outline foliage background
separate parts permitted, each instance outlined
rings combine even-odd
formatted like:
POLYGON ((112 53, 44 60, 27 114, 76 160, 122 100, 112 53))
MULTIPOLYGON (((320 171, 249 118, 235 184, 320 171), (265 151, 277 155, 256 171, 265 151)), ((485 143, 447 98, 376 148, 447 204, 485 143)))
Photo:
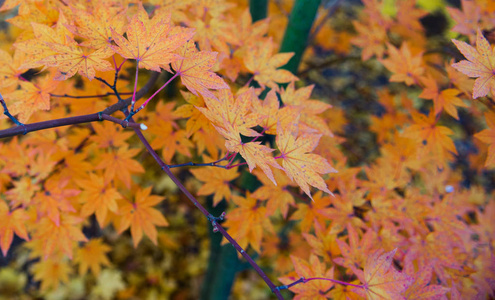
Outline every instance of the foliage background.
MULTIPOLYGON (((313 190, 314 203, 288 180, 278 183, 284 188, 274 193, 287 192, 287 215, 282 210, 286 203, 264 199, 260 187, 273 187, 257 168, 251 175, 244 165, 227 186, 232 195, 220 202, 207 192, 198 197, 214 216, 227 211, 227 227, 232 228, 232 217, 241 210, 245 216, 261 207, 270 211, 266 216, 267 224, 257 219, 243 226, 263 226, 262 251, 254 251, 255 238, 237 237, 251 246, 249 252, 274 280, 286 284, 301 277, 328 277, 332 269, 334 279, 358 284, 367 259, 375 250, 396 251, 394 266, 424 285, 414 286, 415 292, 430 287, 435 295, 414 297, 411 291, 400 295, 409 299, 450 298, 493 299, 495 286, 493 187, 495 183, 492 155, 493 140, 473 137, 484 130, 493 131, 493 94, 472 100, 473 81, 451 67, 451 63, 464 59, 450 39, 464 40, 474 46, 478 28, 491 43, 495 24, 492 17, 495 7, 493 1, 362 1, 337 1, 321 2, 300 67, 294 72, 299 78, 296 90, 315 84, 311 96, 333 107, 317 114, 306 112, 311 120, 320 120, 333 132, 322 137, 315 152, 327 159, 338 172, 323 176, 334 196, 313 190), (436 85, 440 90, 455 89, 459 100, 431 98, 424 91, 436 85), (242 211, 242 202, 250 194, 257 204, 242 211)), ((267 299, 273 296, 266 285, 229 245, 221 245, 220 236, 212 232, 209 222, 185 197, 139 145, 137 138, 116 124, 103 122, 42 131, 3 141, 0 145, 0 200, 12 206, 17 202, 41 205, 49 188, 72 200, 90 184, 76 181, 62 184, 64 176, 104 172, 103 155, 130 148, 137 149, 129 155, 140 166, 130 167, 131 178, 116 172, 115 186, 126 199, 131 199, 152 185, 152 194, 166 197, 156 206, 166 218, 168 226, 158 228, 157 245, 145 237, 136 248, 128 229, 119 234, 111 213, 111 225, 101 228, 93 214, 79 226, 84 235, 93 242, 73 244, 74 260, 60 254, 56 267, 40 253, 37 245, 15 237, 6 256, 1 258, 0 293, 5 298, 94 299, 220 299, 229 295, 235 299, 267 299), (88 245, 96 245, 91 255, 107 257, 93 264, 103 269, 80 270, 85 260, 79 249, 90 249, 88 245), (62 159, 72 162, 56 168, 53 164, 62 159)), ((186 112, 177 109, 187 104, 182 93, 183 87, 176 81, 160 93, 160 101, 153 102, 135 117, 150 128, 144 133, 155 143, 154 147, 168 163, 207 162, 210 156, 219 155, 207 147, 223 148, 223 139, 214 129, 191 139, 180 137, 187 125, 186 112), (174 136, 176 140, 163 140, 163 136, 174 136), (167 149, 167 144, 176 144, 177 148, 167 149)), ((191 1, 182 7, 171 7, 189 17, 195 16, 203 5, 223 12, 207 18, 208 27, 192 17, 187 25, 197 29, 196 38, 201 48, 227 53, 234 47, 229 40, 248 8, 247 1, 191 1)), ((13 41, 28 41, 31 22, 53 25, 52 1, 33 1, 24 19, 19 8, 1 13, 3 21, 19 14, 15 22, 1 22, 0 40, 3 50, 14 54, 13 41)), ((93 113, 103 109, 116 100, 105 97, 100 99, 82 99, 52 98, 50 111, 37 110, 28 121, 33 122, 67 116, 67 107, 76 114, 93 113)), ((345 286, 313 281, 284 292, 285 297, 351 299, 361 297, 345 286)), ((283 37, 294 1, 269 1, 267 39, 271 37, 276 54, 283 37)), ((51 94, 101 94, 110 91, 100 82, 77 76, 69 83, 61 81, 51 94)), ((174 173, 196 196, 212 174, 202 175, 191 168, 175 168, 174 173)), ((127 62, 119 78, 119 92, 132 92, 135 66, 127 62)), ((213 69, 227 80, 233 76, 228 66, 245 63, 242 52, 213 69)), ((252 74, 244 64, 237 79, 228 81, 233 89, 239 89, 250 80, 252 74)), ((139 87, 146 83, 150 72, 139 72, 139 87)), ((38 71, 27 71, 22 77, 38 80, 38 71)), ((10 128, 12 123, 4 116, 0 121, 0 128, 10 128)), ((28 212, 28 228, 37 211, 28 212)), ((148 0, 147 9, 163 3, 148 0)), ((5 85, 0 91, 9 105, 5 85)), ((175 22, 184 22, 178 12, 175 22)), ((163 84, 169 77, 163 76, 158 81, 163 84)), ((114 75, 99 74, 108 80, 114 75)))

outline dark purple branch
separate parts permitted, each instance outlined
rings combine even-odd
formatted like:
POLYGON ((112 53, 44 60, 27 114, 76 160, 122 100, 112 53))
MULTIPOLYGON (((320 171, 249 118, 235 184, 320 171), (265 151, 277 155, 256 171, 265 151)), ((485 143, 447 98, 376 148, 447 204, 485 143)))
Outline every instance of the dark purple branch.
POLYGON ((220 232, 248 262, 256 271, 270 288, 277 297, 279 299, 284 299, 280 292, 275 285, 258 265, 230 235, 226 231, 217 221, 219 219, 210 214, 195 198, 184 186, 179 180, 171 171, 170 167, 164 163, 145 138, 141 131, 135 129, 136 134, 149 152, 160 166, 178 187, 189 199, 208 219, 212 224, 214 231, 220 232))
MULTIPOLYGON (((28 124, 3 130, 0 130, 0 138, 12 137, 13 136, 20 135, 35 131, 51 128, 84 123, 97 121, 101 121, 100 115, 110 115, 119 110, 126 108, 132 102, 132 97, 130 97, 109 107, 99 113, 64 118, 28 124)), ((142 98, 152 87, 158 78, 159 73, 153 72, 149 80, 136 94, 136 98, 142 98)))
MULTIPOLYGON (((116 94, 114 93, 108 92, 110 93, 95 95, 85 95, 79 96, 64 94, 65 95, 50 94, 51 97, 61 97, 77 99, 95 98, 99 98, 109 96, 116 96, 116 94)), ((133 93, 131 92, 128 92, 124 93, 119 93, 122 95, 128 95, 133 93)))

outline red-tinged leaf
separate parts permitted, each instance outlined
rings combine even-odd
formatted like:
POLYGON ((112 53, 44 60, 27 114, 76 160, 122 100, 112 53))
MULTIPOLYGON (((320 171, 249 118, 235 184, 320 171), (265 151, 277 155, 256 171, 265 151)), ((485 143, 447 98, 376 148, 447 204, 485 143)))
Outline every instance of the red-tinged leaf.
POLYGON ((478 28, 476 42, 476 49, 470 45, 464 42, 458 41, 454 39, 452 41, 466 58, 467 59, 452 65, 454 68, 468 76, 477 78, 474 85, 473 92, 473 99, 480 97, 486 96, 490 90, 494 96, 495 94, 495 52, 478 28))
POLYGON ((413 282, 413 278, 396 270, 392 264, 393 258, 397 250, 396 249, 389 252, 383 253, 383 250, 379 250, 369 256, 364 269, 364 275, 361 276, 357 274, 359 278, 363 283, 363 289, 355 289, 354 291, 362 295, 371 300, 388 299, 392 300, 405 298, 400 294, 405 291, 413 282))
POLYGON ((172 67, 181 76, 181 81, 193 94, 198 95, 198 93, 205 97, 216 98, 214 94, 208 89, 226 89, 228 86, 223 79, 210 70, 216 62, 218 53, 206 51, 197 51, 193 41, 189 41, 177 52, 184 59, 172 63, 172 67))
MULTIPOLYGON (((302 277, 306 279, 315 278, 321 278, 334 279, 334 268, 327 269, 326 264, 320 261, 316 255, 311 254, 308 261, 306 261, 296 256, 291 255, 291 260, 297 276, 286 276, 278 279, 285 284, 289 284, 296 281, 302 277)), ((313 299, 324 300, 328 299, 329 293, 334 285, 334 283, 328 280, 322 280, 313 280, 293 286, 289 289, 297 295, 293 299, 302 300, 306 300, 313 299)))
POLYGON ((405 265, 404 272, 408 275, 414 279, 414 281, 403 294, 406 299, 411 300, 445 300, 448 298, 444 295, 451 289, 438 285, 430 284, 432 276, 432 266, 425 266, 417 272, 415 272, 413 264, 411 260, 405 260, 405 265))

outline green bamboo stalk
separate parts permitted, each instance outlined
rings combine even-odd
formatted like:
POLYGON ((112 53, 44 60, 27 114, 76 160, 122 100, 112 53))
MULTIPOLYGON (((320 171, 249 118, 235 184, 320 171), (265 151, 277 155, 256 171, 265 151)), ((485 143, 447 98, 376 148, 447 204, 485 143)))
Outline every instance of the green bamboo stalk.
POLYGON ((261 20, 267 18, 268 13, 268 0, 250 0, 249 5, 251 15, 253 23, 259 20, 261 20))
POLYGON ((300 64, 305 48, 306 50, 309 35, 317 13, 318 7, 321 1, 322 0, 296 0, 296 1, 290 15, 289 22, 285 32, 281 47, 280 48, 280 52, 294 52, 294 55, 288 63, 282 68, 288 70, 297 75, 298 68, 300 64))
MULTIPOLYGON (((200 300, 211 300, 215 299, 222 300, 227 300, 230 296, 235 277, 241 263, 238 258, 236 250, 230 244, 221 246, 221 242, 223 237, 221 234, 213 232, 212 227, 209 225, 210 241, 210 255, 207 269, 202 286, 200 300)), ((220 215, 227 207, 227 203, 223 200, 215 207, 212 206, 212 195, 207 198, 206 208, 214 215, 220 215)))

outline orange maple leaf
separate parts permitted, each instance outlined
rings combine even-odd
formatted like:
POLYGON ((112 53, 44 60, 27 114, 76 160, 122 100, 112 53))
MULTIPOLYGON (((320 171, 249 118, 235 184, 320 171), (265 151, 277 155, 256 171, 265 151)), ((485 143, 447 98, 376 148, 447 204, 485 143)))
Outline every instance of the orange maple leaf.
POLYGON ((96 70, 103 71, 109 71, 115 69, 106 59, 113 54, 111 49, 107 48, 101 48, 88 54, 87 52, 87 48, 80 47, 74 39, 68 37, 67 44, 50 43, 46 43, 56 54, 46 57, 38 62, 50 67, 56 67, 58 72, 54 79, 57 80, 65 80, 73 76, 78 73, 86 77, 90 80, 94 79, 96 70))
POLYGON ((389 58, 381 60, 382 64, 390 71, 393 73, 389 80, 392 82, 405 82, 405 84, 409 86, 417 82, 420 77, 424 72, 424 68, 422 62, 422 53, 415 56, 413 56, 406 41, 401 45, 400 50, 389 44, 388 45, 389 54, 389 58))
POLYGON ((18 236, 25 240, 29 241, 29 237, 26 229, 24 225, 26 220, 28 217, 23 208, 19 208, 11 211, 6 203, 2 200, 0 203, 0 245, 3 255, 6 256, 11 244, 13 239, 14 233, 18 236))
POLYGON ((38 225, 39 230, 36 234, 36 239, 43 241, 43 253, 45 260, 52 254, 62 252, 72 259, 73 248, 76 242, 87 241, 87 239, 82 232, 79 225, 83 220, 85 219, 65 214, 60 216, 60 223, 58 225, 50 219, 46 217, 41 220, 38 225))
POLYGON ((127 30, 127 40, 118 32, 112 29, 112 37, 115 41, 117 45, 112 45, 111 48, 125 58, 135 59, 140 67, 159 72, 160 67, 169 70, 169 64, 181 58, 181 56, 173 52, 187 42, 194 34, 194 30, 180 27, 175 27, 171 28, 170 21, 170 14, 166 14, 163 10, 157 14, 150 20, 141 3, 139 3, 138 12, 134 15, 129 24, 127 30))
POLYGON ((457 110, 455 106, 464 107, 468 107, 461 99, 456 96, 460 94, 460 91, 456 89, 451 88, 439 91, 437 83, 433 77, 429 76, 422 80, 425 85, 423 91, 418 97, 426 99, 431 99, 434 103, 434 111, 435 115, 436 115, 445 109, 446 112, 453 117, 458 120, 459 119, 457 110))
POLYGON ((108 186, 109 184, 105 181, 103 176, 99 176, 91 172, 88 179, 75 179, 76 183, 84 190, 81 194, 84 204, 81 209, 81 214, 84 218, 94 213, 95 213, 97 220, 101 227, 104 227, 108 211, 109 210, 115 213, 118 211, 118 206, 116 200, 122 198, 119 192, 114 188, 108 186))
POLYGON ((95 169, 103 169, 106 181, 109 181, 116 177, 120 179, 129 189, 131 185, 131 173, 144 173, 144 169, 140 163, 132 158, 139 153, 142 149, 134 148, 128 149, 127 145, 121 147, 116 150, 110 150, 106 153, 101 153, 98 159, 99 163, 95 167, 95 169))
POLYGON ((134 203, 128 202, 123 205, 120 211, 120 217, 121 215, 120 223, 117 230, 119 234, 131 226, 131 233, 133 240, 134 247, 137 247, 142 238, 144 232, 156 246, 157 242, 157 231, 155 226, 168 226, 168 222, 158 210, 152 207, 164 200, 164 197, 154 195, 150 195, 152 186, 144 189, 139 189, 136 193, 134 203))
POLYGON ((467 59, 454 64, 452 66, 469 77, 473 77, 477 78, 475 81, 473 91, 473 99, 487 95, 490 90, 493 96, 495 93, 495 53, 493 48, 492 48, 479 29, 478 28, 476 40, 476 49, 467 43, 452 39, 452 42, 456 45, 459 50, 467 59))
POLYGON ((328 162, 328 161, 319 155, 312 153, 308 153, 313 151, 317 145, 321 135, 307 134, 298 136, 298 131, 297 124, 293 123, 284 130, 278 125, 277 132, 276 143, 279 149, 283 167, 290 179, 295 181, 308 196, 312 199, 309 186, 310 185, 328 193, 332 194, 320 174, 326 174, 332 172, 337 172, 328 162))
POLYGON ((189 171, 199 180, 204 183, 198 191, 198 195, 207 195, 214 194, 213 202, 213 206, 215 206, 223 199, 230 200, 231 196, 231 191, 230 182, 237 178, 239 175, 236 168, 229 169, 225 169, 214 167, 207 167, 189 171))
POLYGON ((277 68, 284 66, 292 57, 295 53, 279 53, 272 56, 273 48, 273 42, 271 38, 260 41, 253 42, 245 51, 244 62, 247 69, 254 74, 254 78, 262 87, 267 86, 276 89, 278 88, 277 83, 285 83, 298 80, 299 79, 289 71, 277 68))
POLYGON ((198 52, 193 41, 188 41, 183 47, 179 49, 178 54, 185 59, 171 63, 173 68, 181 77, 181 82, 187 87, 189 91, 196 95, 200 94, 205 97, 217 98, 209 89, 226 89, 230 87, 225 83, 223 79, 210 70, 216 62, 218 52, 200 51, 198 52))
POLYGON ((485 114, 485 119, 487 124, 489 128, 482 131, 474 135, 478 139, 487 144, 489 144, 488 153, 485 164, 485 167, 495 167, 495 113, 491 112, 485 114))
POLYGON ((392 264, 393 257, 398 249, 395 249, 389 252, 383 253, 383 250, 379 250, 369 256, 364 268, 364 272, 356 272, 356 274, 363 284, 363 289, 354 289, 355 292, 371 300, 394 299, 403 299, 402 293, 413 283, 414 279, 404 273, 399 272, 392 264))
POLYGON ((228 227, 228 231, 245 250, 249 244, 256 252, 260 253, 263 236, 267 232, 273 233, 274 230, 269 218, 266 217, 266 208, 260 204, 262 202, 254 198, 248 191, 245 197, 233 195, 232 198, 237 207, 228 213, 226 218, 225 227, 228 227))
POLYGON ((42 78, 35 84, 25 81, 19 82, 22 88, 4 96, 8 104, 9 102, 14 104, 10 106, 10 110, 13 115, 18 115, 18 118, 21 123, 25 123, 28 121, 32 114, 39 110, 50 110, 50 94, 55 88, 57 84, 51 77, 47 76, 42 78))
POLYGON ((457 154, 455 146, 452 140, 449 136, 454 133, 450 128, 437 125, 437 121, 434 112, 430 111, 429 117, 422 114, 412 113, 414 123, 404 130, 404 137, 410 138, 416 140, 418 144, 420 144, 418 155, 423 155, 425 159, 430 158, 436 161, 438 167, 443 168, 449 153, 457 154))

